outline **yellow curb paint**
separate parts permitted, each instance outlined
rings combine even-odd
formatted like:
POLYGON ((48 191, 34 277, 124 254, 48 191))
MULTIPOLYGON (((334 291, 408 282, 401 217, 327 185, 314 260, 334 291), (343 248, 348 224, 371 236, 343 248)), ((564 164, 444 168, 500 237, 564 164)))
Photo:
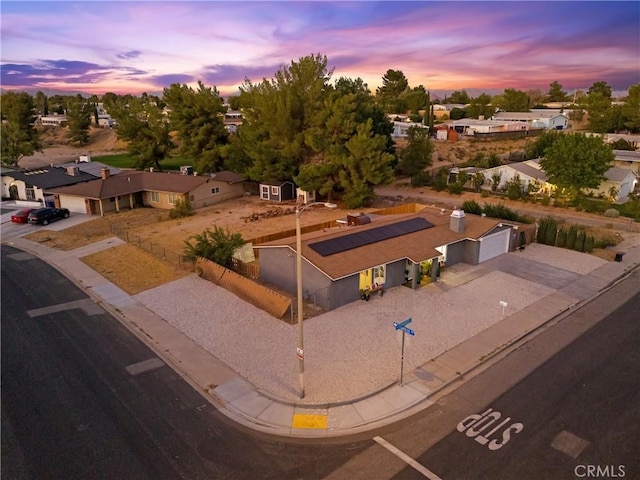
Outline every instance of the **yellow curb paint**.
POLYGON ((298 414, 294 414, 292 422, 292 428, 322 429, 327 429, 327 415, 298 414))

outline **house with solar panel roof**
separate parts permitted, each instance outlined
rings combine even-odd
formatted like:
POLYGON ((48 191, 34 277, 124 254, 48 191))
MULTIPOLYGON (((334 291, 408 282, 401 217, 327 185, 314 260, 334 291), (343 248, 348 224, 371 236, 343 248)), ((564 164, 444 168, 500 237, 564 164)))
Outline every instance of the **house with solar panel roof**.
MULTIPOLYGON (((362 292, 378 291, 402 285, 415 289, 438 279, 444 268, 462 262, 475 265, 515 249, 523 239, 518 233, 518 225, 491 218, 468 214, 456 208, 450 213, 443 210, 426 208, 413 214, 375 216, 371 222, 352 222, 349 226, 327 229, 303 234, 301 243, 303 295, 325 310, 331 310, 365 297, 362 292)), ((295 295, 296 289, 296 238, 294 236, 255 245, 259 255, 259 276, 262 281, 295 295)))

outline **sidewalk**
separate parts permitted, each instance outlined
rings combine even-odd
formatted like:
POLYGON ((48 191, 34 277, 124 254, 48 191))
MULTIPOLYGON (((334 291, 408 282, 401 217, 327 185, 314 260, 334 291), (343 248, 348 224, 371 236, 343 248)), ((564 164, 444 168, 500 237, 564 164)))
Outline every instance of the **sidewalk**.
MULTIPOLYGON (((621 262, 609 262, 584 275, 579 275, 544 297, 503 318, 493 325, 415 369, 405 372, 402 386, 395 382, 380 389, 347 401, 318 404, 313 399, 292 401, 270 393, 254 385, 149 309, 87 266, 78 258, 123 243, 115 237, 65 253, 22 238, 13 239, 5 243, 37 256, 57 268, 84 290, 93 300, 119 319, 133 332, 153 349, 161 359, 171 366, 196 388, 204 394, 228 417, 250 428, 277 435, 312 438, 346 435, 365 431, 395 422, 430 406, 436 394, 453 385, 549 321, 588 301, 640 265, 640 246, 636 240, 620 247, 625 253, 621 262)), ((486 273, 481 266, 458 276, 452 274, 450 282, 433 288, 452 289, 486 273)))

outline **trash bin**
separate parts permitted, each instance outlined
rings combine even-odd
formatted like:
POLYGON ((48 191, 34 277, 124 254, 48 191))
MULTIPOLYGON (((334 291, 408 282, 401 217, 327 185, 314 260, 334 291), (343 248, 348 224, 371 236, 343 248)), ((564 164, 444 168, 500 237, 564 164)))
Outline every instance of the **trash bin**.
POLYGON ((615 261, 617 262, 621 262, 623 257, 624 253, 621 252, 617 252, 615 255, 615 261))

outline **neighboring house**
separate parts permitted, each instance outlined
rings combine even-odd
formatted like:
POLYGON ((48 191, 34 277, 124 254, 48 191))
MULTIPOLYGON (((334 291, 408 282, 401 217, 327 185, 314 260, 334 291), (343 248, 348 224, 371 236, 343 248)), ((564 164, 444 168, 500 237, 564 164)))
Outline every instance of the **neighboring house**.
MULTIPOLYGON (((556 186, 547 181, 548 177, 539 163, 539 158, 500 166, 482 170, 485 179, 482 188, 486 190, 491 189, 493 184, 492 179, 493 175, 500 175, 499 190, 503 188, 518 175, 525 191, 529 190, 529 184, 533 185, 533 193, 551 194, 556 186)), ((605 178, 598 188, 586 191, 596 196, 610 198, 612 192, 616 192, 611 200, 618 203, 623 203, 628 200, 628 195, 635 190, 637 183, 637 176, 632 170, 612 167, 604 174, 605 178)))
POLYGON ((526 122, 514 122, 493 120, 477 119, 462 119, 458 120, 445 122, 448 128, 456 131, 458 134, 469 135, 492 133, 514 132, 521 131, 529 131, 531 128, 530 124, 526 122))
MULTIPOLYGON (((462 262, 475 265, 514 249, 518 240, 517 227, 494 219, 473 215, 466 215, 462 210, 454 210, 451 215, 432 213, 424 210, 416 214, 375 217, 371 223, 308 233, 302 236, 302 276, 303 294, 325 309, 333 309, 359 299, 362 291, 373 286, 388 288, 403 285, 415 289, 446 274, 440 268, 462 262)), ((296 292, 296 237, 291 237, 253 246, 259 250, 260 280, 291 293, 296 292)))
POLYGON ((49 167, 27 171, 17 170, 2 173, 2 197, 17 200, 21 200, 41 202, 45 202, 52 206, 54 198, 48 197, 46 193, 48 189, 88 182, 99 178, 95 175, 83 172, 74 163, 74 167, 63 168, 49 167))
POLYGON ((203 176, 191 176, 174 173, 131 171, 124 171, 112 176, 107 168, 102 170, 100 179, 82 184, 47 190, 54 195, 56 206, 67 208, 73 212, 104 215, 108 213, 144 206, 163 209, 172 209, 178 201, 189 201, 194 209, 210 205, 230 197, 230 191, 235 196, 242 196, 242 187, 238 188, 234 183, 230 184, 228 179, 203 176))
POLYGON ((481 171, 484 176, 484 184, 480 187, 485 190, 492 190, 494 186, 493 178, 500 176, 500 180, 497 186, 498 191, 505 188, 507 184, 511 182, 518 176, 523 187, 523 191, 530 191, 530 184, 533 193, 541 193, 550 194, 555 188, 555 186, 547 182, 548 177, 541 167, 538 159, 512 163, 482 170, 481 171))
POLYGON ((294 199, 296 198, 296 190, 292 181, 278 181, 276 182, 261 182, 259 186, 260 194, 260 199, 278 202, 282 202, 294 199))
POLYGON ((614 167, 630 170, 640 175, 640 151, 614 150, 614 167))
POLYGON ((492 120, 498 121, 515 122, 524 122, 530 124, 532 128, 543 128, 549 130, 564 130, 568 128, 569 120, 567 116, 557 110, 552 110, 541 109, 528 112, 500 112, 496 113, 492 116, 492 120))
POLYGON ((51 167, 64 168, 62 169, 77 168, 79 171, 93 175, 97 178, 101 177, 103 169, 107 168, 112 176, 121 172, 121 169, 108 165, 101 162, 91 161, 89 155, 81 155, 77 161, 58 164, 52 164, 51 167), (89 157, 89 161, 84 161, 82 157, 89 157))
POLYGON ((238 128, 243 122, 243 117, 242 112, 233 110, 229 110, 224 113, 223 120, 224 125, 226 129, 229 133, 237 133, 238 128))
POLYGON ((246 178, 233 172, 227 171, 222 171, 210 174, 211 181, 210 184, 211 193, 214 197, 216 203, 222 201, 243 196, 244 194, 244 182, 246 182, 246 178))
POLYGON ((63 126, 67 124, 68 120, 66 115, 50 115, 44 116, 44 115, 37 118, 36 123, 45 126, 63 126))
POLYGON ((393 124, 394 129, 392 135, 393 138, 405 138, 408 136, 407 132, 409 128, 414 127, 428 129, 428 126, 421 123, 410 122, 398 121, 394 121, 393 124))
POLYGON ((592 194, 610 199, 613 203, 623 203, 627 201, 629 193, 634 191, 638 181, 634 172, 627 169, 612 167, 604 173, 605 179, 597 189, 591 189, 587 191, 592 194))

